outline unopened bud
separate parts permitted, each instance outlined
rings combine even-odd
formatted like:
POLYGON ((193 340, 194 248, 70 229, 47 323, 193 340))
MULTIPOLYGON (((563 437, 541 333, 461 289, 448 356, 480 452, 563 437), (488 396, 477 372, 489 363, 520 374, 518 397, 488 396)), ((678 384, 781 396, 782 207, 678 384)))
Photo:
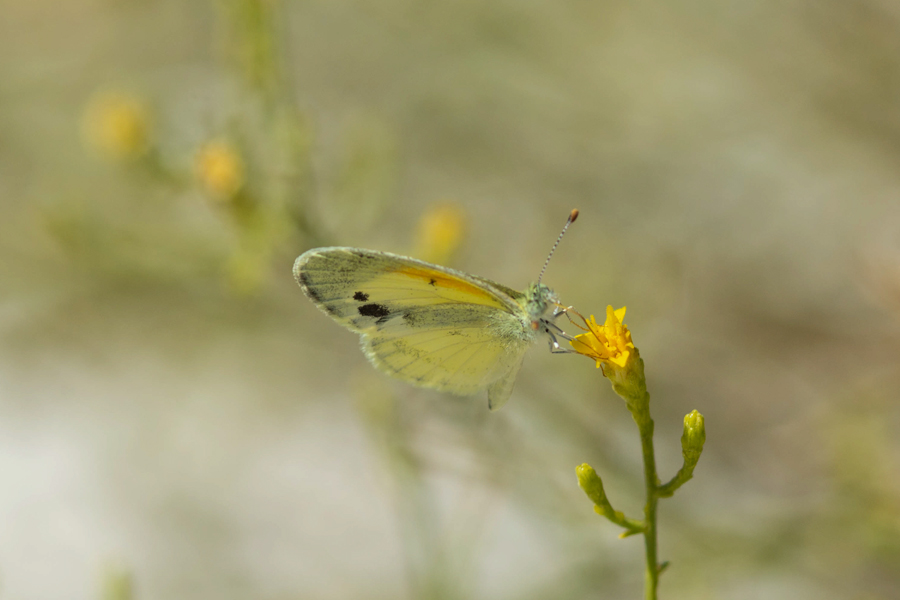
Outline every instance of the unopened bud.
POLYGON ((684 430, 682 438, 682 445, 684 458, 686 464, 695 465, 703 449, 706 437, 705 432, 704 417, 696 409, 684 417, 684 430))
POLYGON ((601 479, 594 469, 586 463, 584 463, 576 467, 576 474, 579 485, 590 499, 598 506, 603 506, 608 503, 601 479))

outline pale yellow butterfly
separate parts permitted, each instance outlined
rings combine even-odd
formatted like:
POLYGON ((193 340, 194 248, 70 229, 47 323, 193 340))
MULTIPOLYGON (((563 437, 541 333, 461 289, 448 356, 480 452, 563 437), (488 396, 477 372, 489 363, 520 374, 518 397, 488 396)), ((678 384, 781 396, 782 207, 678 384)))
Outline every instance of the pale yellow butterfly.
MULTIPOLYGON (((296 259, 292 272, 303 291, 322 310, 343 326, 360 334, 363 351, 371 363, 381 371, 417 386, 466 395, 487 389, 490 410, 496 410, 509 399, 526 351, 542 331, 549 335, 551 351, 565 352, 556 341, 553 331, 563 334, 551 319, 564 312, 555 293, 540 282, 542 275, 522 293, 487 279, 391 253, 348 247, 326 247, 308 250, 296 259)), ((578 217, 578 211, 574 209, 551 251, 551 256, 569 225, 578 217)))

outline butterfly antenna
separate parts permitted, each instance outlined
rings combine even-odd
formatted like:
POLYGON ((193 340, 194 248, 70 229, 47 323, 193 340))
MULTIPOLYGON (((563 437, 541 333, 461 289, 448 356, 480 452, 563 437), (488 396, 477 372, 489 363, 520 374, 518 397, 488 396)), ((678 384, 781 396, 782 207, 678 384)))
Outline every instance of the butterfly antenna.
POLYGON ((568 228, 577 218, 579 214, 578 209, 573 209, 570 214, 566 223, 553 246, 545 262, 538 278, 537 283, 540 283, 548 264, 556 249, 568 228))

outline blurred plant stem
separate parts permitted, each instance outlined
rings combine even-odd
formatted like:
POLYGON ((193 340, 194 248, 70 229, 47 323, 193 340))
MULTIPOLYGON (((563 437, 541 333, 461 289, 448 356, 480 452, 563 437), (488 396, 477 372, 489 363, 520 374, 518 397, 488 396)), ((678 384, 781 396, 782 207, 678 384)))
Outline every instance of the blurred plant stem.
POLYGON ((283 208, 284 216, 290 220, 307 245, 315 246, 331 244, 330 237, 323 232, 323 223, 313 214, 312 201, 315 194, 311 150, 311 127, 298 105, 285 63, 285 37, 280 30, 280 24, 284 22, 282 4, 279 0, 217 0, 224 23, 223 50, 250 96, 262 107, 265 127, 269 130, 265 138, 270 146, 268 150, 274 154, 274 169, 278 185, 273 185, 266 196, 276 207, 283 208))
POLYGON ((256 91, 264 98, 267 105, 273 107, 285 102, 289 97, 289 86, 286 72, 279 59, 281 51, 282 38, 275 29, 282 13, 281 0, 217 0, 226 23, 225 50, 234 65, 236 70, 242 77, 248 88, 256 91))
POLYGON ((412 429, 408 412, 400 405, 400 401, 380 375, 366 372, 355 382, 357 409, 369 435, 381 451, 382 461, 393 487, 393 502, 401 539, 410 597, 419 600, 456 600, 466 597, 458 580, 452 576, 450 549, 445 542, 440 523, 439 511, 425 476, 427 469, 414 448, 412 429))
POLYGON ((401 528, 407 573, 412 597, 428 600, 447 600, 458 597, 453 591, 453 585, 445 570, 446 559, 440 538, 437 510, 423 476, 425 470, 405 440, 392 448, 387 460, 387 465, 391 472, 396 486, 395 504, 398 521, 401 528))
POLYGON ((594 469, 585 463, 575 469, 579 484, 595 505, 595 511, 626 530, 621 537, 640 533, 644 535, 646 564, 645 571, 645 600, 656 600, 660 573, 667 567, 668 563, 660 564, 658 560, 657 510, 659 498, 671 496, 682 485, 691 478, 705 442, 704 418, 696 410, 685 417, 682 444, 684 463, 676 476, 665 485, 661 485, 657 472, 653 439, 654 423, 650 414, 650 398, 646 385, 644 363, 632 341, 630 332, 623 322, 625 308, 615 310, 608 305, 605 325, 599 326, 592 315, 590 320, 583 318, 586 333, 577 336, 570 342, 575 351, 596 361, 597 366, 610 381, 615 392, 624 399, 640 433, 644 470, 644 479, 646 499, 643 521, 626 518, 623 513, 614 510, 606 496, 601 479, 594 469))

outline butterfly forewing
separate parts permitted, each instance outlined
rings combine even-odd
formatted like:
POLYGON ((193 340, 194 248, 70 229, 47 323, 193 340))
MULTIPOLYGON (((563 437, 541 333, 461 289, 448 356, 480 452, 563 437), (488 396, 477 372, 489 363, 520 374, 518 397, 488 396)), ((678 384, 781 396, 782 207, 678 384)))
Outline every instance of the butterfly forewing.
POLYGON ((521 297, 520 293, 497 286, 493 289, 486 281, 474 279, 464 273, 401 256, 352 248, 335 247, 310 250, 299 257, 294 266, 294 275, 304 292, 322 309, 345 326, 361 332, 369 328, 375 321, 389 315, 392 310, 449 303, 477 304, 513 313, 518 309, 514 297, 521 297))
POLYGON ((467 274, 401 256, 352 248, 323 248, 309 251, 298 258, 294 267, 294 274, 306 294, 336 321, 361 334, 364 353, 377 368, 413 384, 461 394, 470 394, 489 387, 492 407, 505 401, 512 389, 512 381, 534 334, 521 319, 521 293, 467 274))

